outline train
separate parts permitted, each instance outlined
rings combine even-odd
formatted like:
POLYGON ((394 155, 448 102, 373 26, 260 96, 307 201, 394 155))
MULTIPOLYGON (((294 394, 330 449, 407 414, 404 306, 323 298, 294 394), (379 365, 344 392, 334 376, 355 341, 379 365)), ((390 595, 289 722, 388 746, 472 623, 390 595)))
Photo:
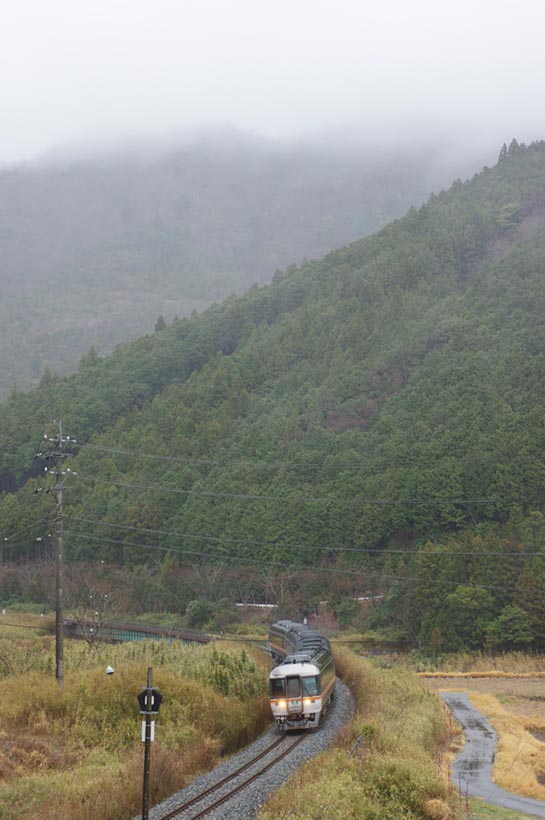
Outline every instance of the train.
POLYGON ((269 648, 273 661, 277 664, 272 670, 269 677, 269 693, 272 712, 278 726, 284 731, 317 728, 333 699, 336 680, 334 660, 330 642, 316 631, 306 625, 288 620, 281 620, 269 627, 269 648))

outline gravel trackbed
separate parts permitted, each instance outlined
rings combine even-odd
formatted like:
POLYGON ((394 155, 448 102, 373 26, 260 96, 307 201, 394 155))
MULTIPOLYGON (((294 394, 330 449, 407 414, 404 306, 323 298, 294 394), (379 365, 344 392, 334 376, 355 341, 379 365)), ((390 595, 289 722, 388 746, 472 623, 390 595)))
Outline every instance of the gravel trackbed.
MULTIPOLYGON (((309 731, 299 745, 281 761, 231 798, 206 816, 212 820, 247 820, 253 818, 270 793, 283 784, 297 768, 331 744, 342 727, 353 714, 354 704, 350 690, 338 679, 333 704, 318 729, 309 731)), ((273 727, 239 753, 210 772, 197 778, 186 788, 168 798, 149 812, 150 820, 158 820, 228 775, 266 749, 279 735, 279 729, 273 727)), ((266 757, 249 770, 242 773, 184 812, 175 816, 186 819, 195 816, 207 805, 212 803, 266 764, 266 757)), ((302 732, 289 732, 285 743, 302 732)))

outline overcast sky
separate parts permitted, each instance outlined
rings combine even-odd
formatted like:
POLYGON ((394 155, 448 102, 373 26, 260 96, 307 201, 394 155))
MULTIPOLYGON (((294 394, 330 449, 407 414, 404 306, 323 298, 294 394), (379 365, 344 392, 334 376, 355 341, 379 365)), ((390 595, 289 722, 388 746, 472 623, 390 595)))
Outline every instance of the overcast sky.
POLYGON ((65 0, 3 0, 0 36, 0 163, 27 158, 62 145, 103 143, 122 139, 170 136, 189 128, 227 124, 271 136, 288 137, 361 130, 375 139, 397 139, 431 129, 454 130, 466 139, 531 140, 545 135, 544 66, 544 1, 538 0, 337 0, 65 0))

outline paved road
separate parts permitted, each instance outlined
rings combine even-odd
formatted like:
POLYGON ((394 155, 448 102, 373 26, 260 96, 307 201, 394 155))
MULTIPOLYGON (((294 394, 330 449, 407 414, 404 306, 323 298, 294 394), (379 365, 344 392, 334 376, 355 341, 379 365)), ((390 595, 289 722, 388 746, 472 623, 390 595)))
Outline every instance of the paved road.
POLYGON ((465 748, 455 762, 452 777, 457 786, 459 774, 463 785, 468 784, 468 791, 471 796, 483 798, 486 802, 537 817, 543 818, 545 814, 545 802, 520 796, 504 790, 492 782, 492 771, 496 747, 497 735, 483 714, 478 711, 470 702, 466 692, 443 692, 438 694, 452 711, 454 716, 463 728, 466 738, 465 748))

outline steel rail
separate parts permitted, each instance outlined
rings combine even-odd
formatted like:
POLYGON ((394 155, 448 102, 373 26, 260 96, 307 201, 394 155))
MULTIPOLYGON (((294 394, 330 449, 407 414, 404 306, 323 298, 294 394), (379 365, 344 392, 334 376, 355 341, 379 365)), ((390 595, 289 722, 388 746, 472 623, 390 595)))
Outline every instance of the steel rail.
MULTIPOLYGON (((285 736, 281 736, 272 744, 259 754, 216 783, 167 814, 161 816, 160 820, 169 820, 188 810, 191 806, 200 801, 217 789, 251 767, 285 741, 285 736)), ((236 786, 209 806, 192 816, 191 820, 197 820, 216 808, 259 777, 290 753, 305 737, 306 733, 300 736, 289 747, 249 778, 236 786)))

